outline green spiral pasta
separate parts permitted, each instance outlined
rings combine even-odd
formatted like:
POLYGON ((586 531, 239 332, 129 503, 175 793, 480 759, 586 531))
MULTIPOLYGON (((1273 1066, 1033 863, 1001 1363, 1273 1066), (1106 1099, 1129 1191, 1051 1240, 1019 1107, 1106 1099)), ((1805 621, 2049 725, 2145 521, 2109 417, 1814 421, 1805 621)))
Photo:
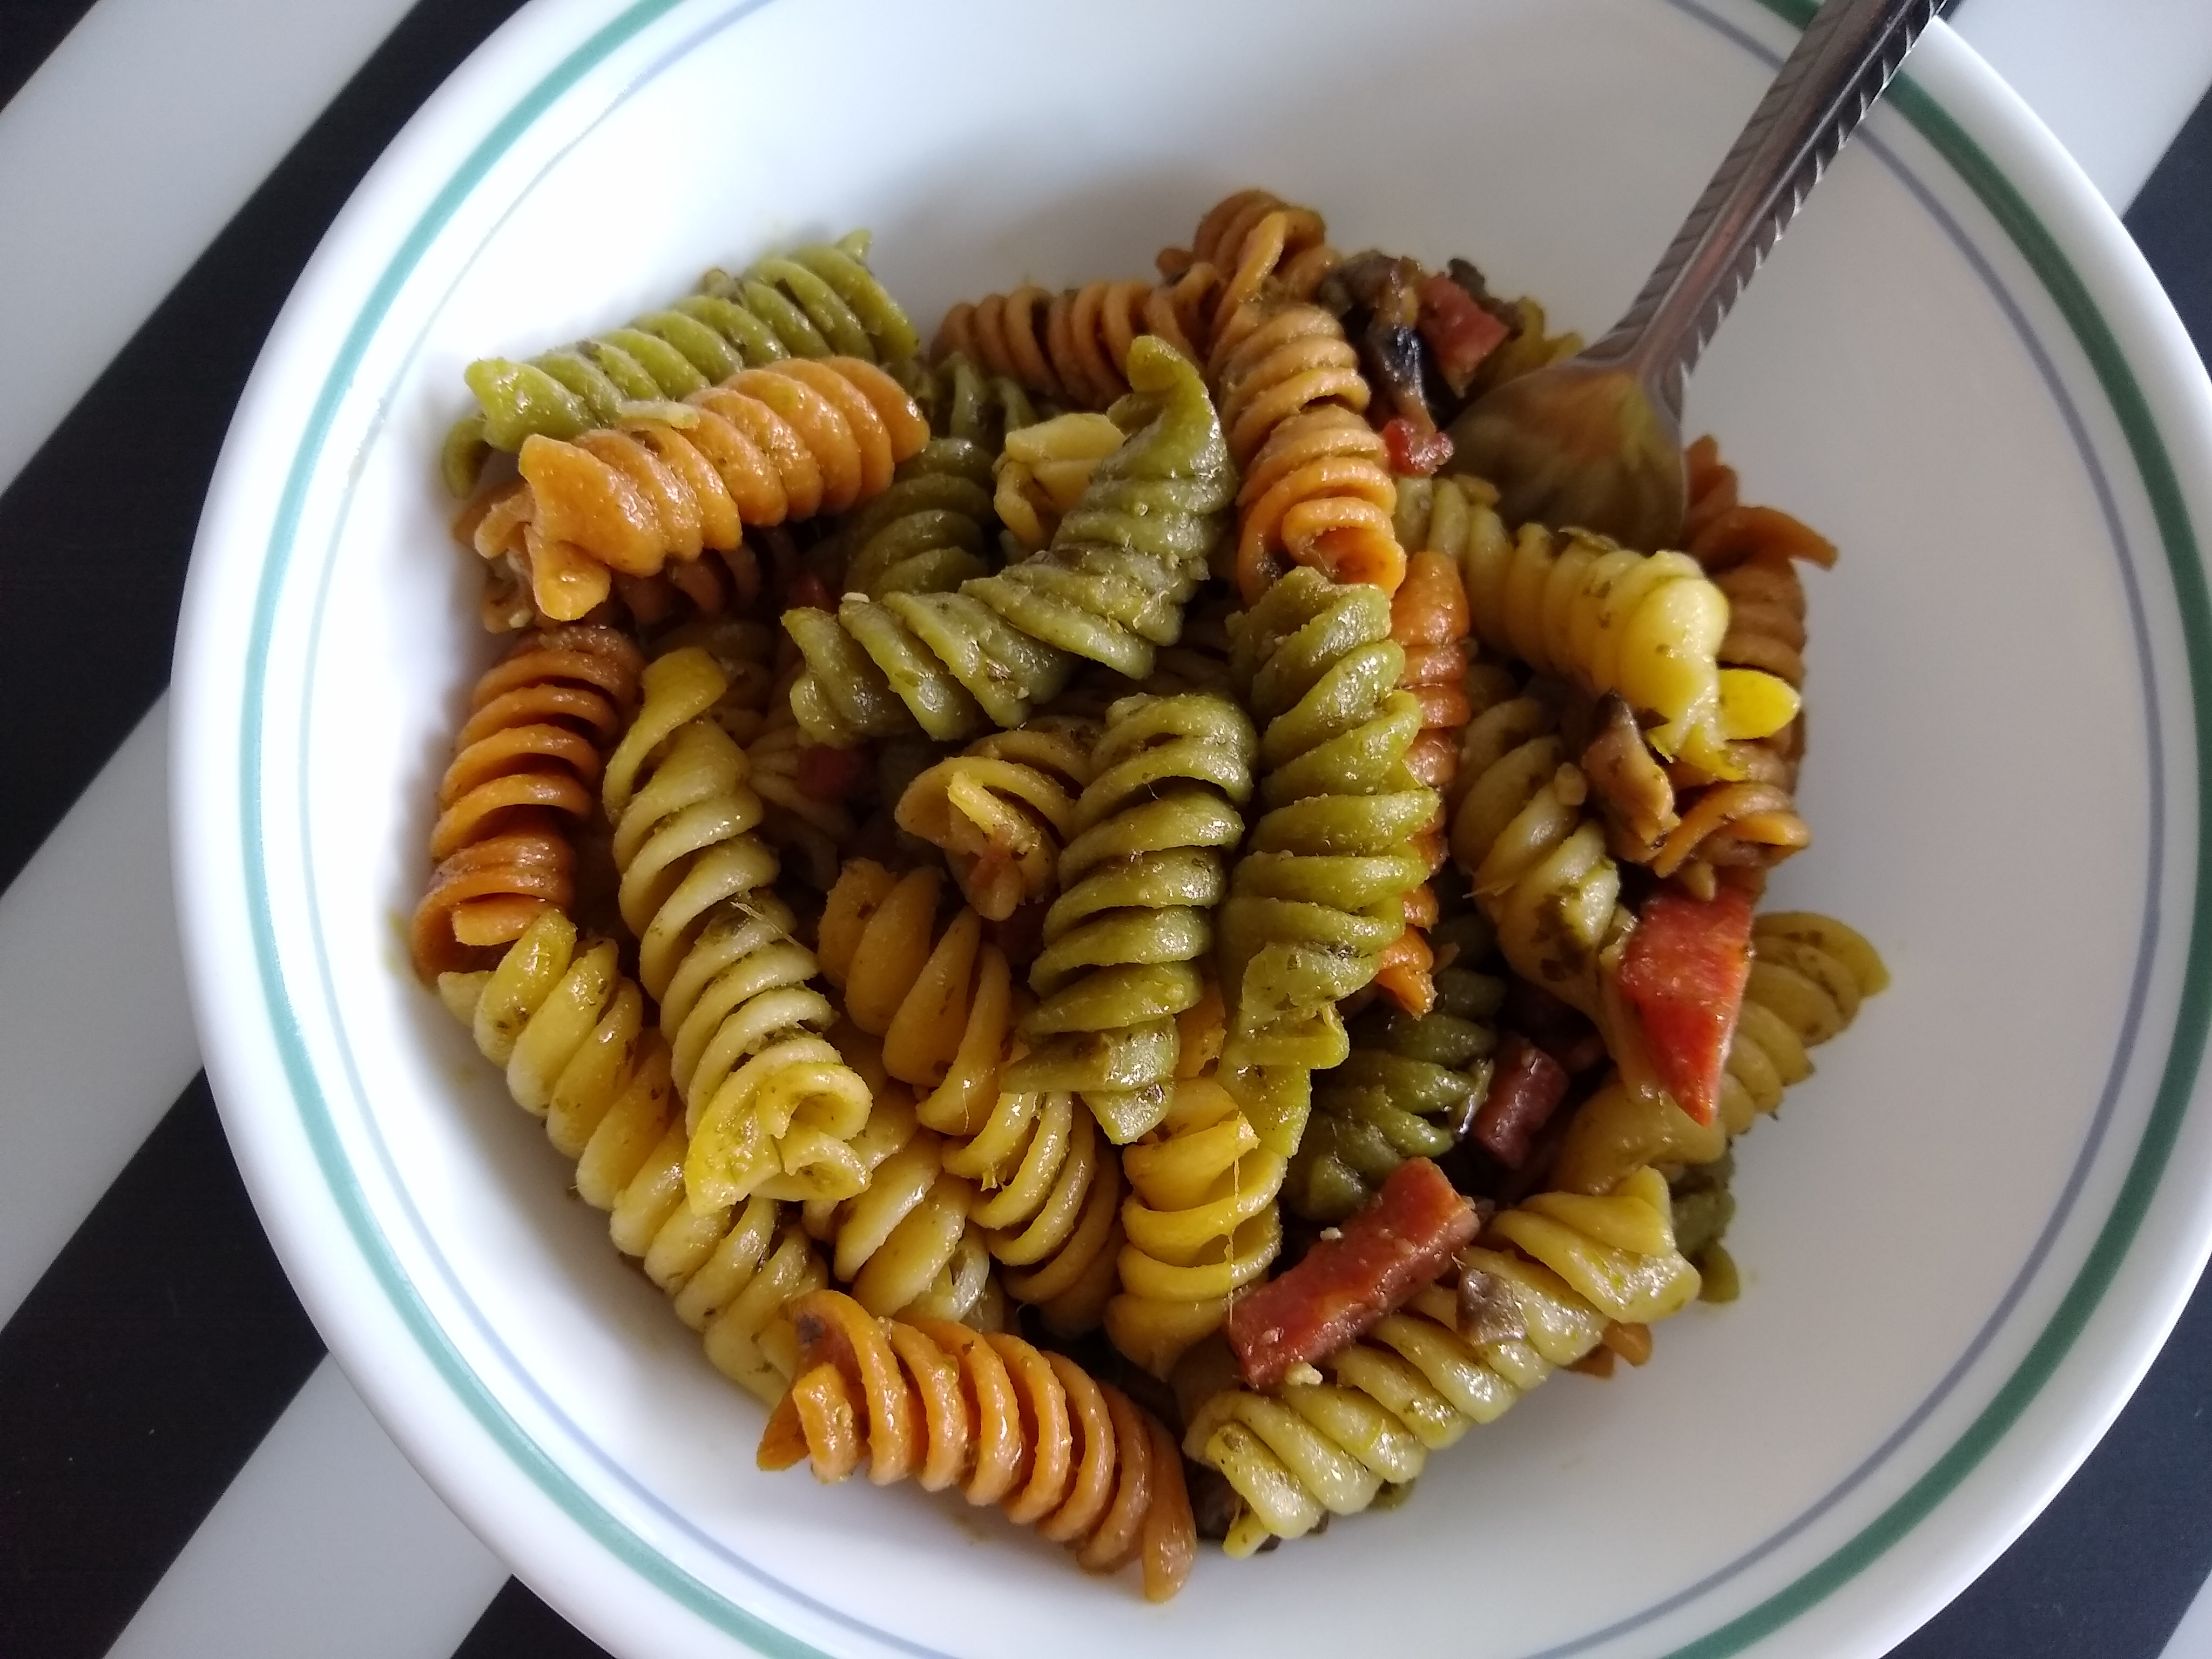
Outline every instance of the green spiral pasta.
POLYGON ((1237 1387, 1214 1395, 1191 1414, 1185 1453, 1223 1474, 1241 1502, 1224 1546, 1231 1554, 1249 1554, 1271 1536, 1303 1537, 1329 1514, 1352 1515, 1373 1504, 1385 1485, 1401 1486, 1419 1475, 1430 1452, 1455 1443, 1470 1427, 1494 1420, 1555 1370, 1583 1358, 1599 1346, 1610 1322, 1650 1324, 1680 1310, 1698 1291, 1698 1273, 1675 1247, 1667 1183, 1647 1168, 1605 1198, 1547 1192, 1496 1217, 1485 1237, 1504 1248, 1473 1248, 1460 1255, 1461 1291, 1432 1284, 1351 1345, 1321 1362, 1328 1381, 1285 1383, 1264 1395, 1237 1387), (1472 1329, 1463 1312, 1471 1304, 1481 1312, 1472 1329))
POLYGON ((1451 964, 1434 971, 1436 1002, 1429 1012, 1417 1017, 1380 1000, 1361 1014, 1351 1028, 1351 1054, 1344 1064, 1314 1079, 1313 1111, 1285 1185, 1285 1200, 1296 1213, 1323 1222, 1340 1222, 1367 1206, 1397 1165, 1412 1157, 1442 1158, 1487 1097, 1498 1032, 1493 1019, 1505 993, 1503 979, 1475 969, 1491 952, 1494 936, 1486 919, 1462 899, 1455 914, 1449 908, 1429 935, 1440 957, 1451 964))
POLYGON ((848 514, 830 540, 843 567, 842 591, 878 599, 890 592, 945 592, 992 569, 993 453, 981 444, 964 439, 940 437, 931 440, 919 453, 899 464, 888 489, 848 514))
POLYGON ((765 259, 737 277, 719 270, 708 271, 698 292, 620 328, 520 362, 501 358, 477 359, 464 374, 481 407, 452 428, 443 447, 443 474, 457 495, 472 489, 489 449, 515 451, 529 434, 569 440, 592 428, 617 426, 629 404, 682 398, 716 384, 738 370, 790 357, 852 356, 882 365, 913 357, 920 342, 912 323, 864 263, 869 233, 856 230, 836 243, 813 245, 765 259))
POLYGON ((1019 383, 1008 376, 987 374, 965 354, 954 353, 932 368, 913 359, 898 366, 898 376, 923 411, 933 434, 975 443, 996 454, 1011 432, 1038 423, 1056 412, 1054 404, 1036 402, 1019 383))
POLYGON ((1437 795, 1411 775, 1405 759, 1423 718, 1414 696, 1395 690, 1404 652, 1390 637, 1390 599, 1371 585, 1338 585, 1303 566, 1285 573, 1243 618, 1231 662, 1232 676, 1260 729, 1260 806, 1218 919, 1223 986, 1231 1016, 1221 1076, 1267 1147, 1286 1158, 1297 1150, 1310 1103, 1310 1073, 1342 1064, 1349 1047, 1336 1004, 1372 980, 1381 952, 1403 933, 1405 896, 1429 874, 1413 840, 1437 811, 1437 795))
POLYGON ((1031 968, 1030 984, 1042 1000, 1020 1028, 1032 1048, 1007 1074, 1010 1089, 1078 1091, 1114 1143, 1126 1146, 1154 1127, 1167 1111, 1180 1052, 1176 1017, 1199 1004, 1214 941, 1211 915, 1227 890, 1227 860, 1244 832, 1241 809, 1250 798, 1256 738, 1244 713, 1227 696, 1198 693, 1170 697, 1131 696, 1110 707, 1059 864, 1060 895, 1045 916, 1043 951, 1031 968))
POLYGON ((1178 639, 1182 605, 1203 576, 1235 486, 1212 405, 1194 369, 1171 348, 1147 336, 1131 352, 1136 393, 1119 406, 1129 439, 1098 468, 1079 505, 1063 520, 1048 550, 994 575, 966 580, 955 593, 890 593, 879 601, 848 594, 836 612, 796 608, 782 619, 808 665, 791 691, 793 714, 813 742, 840 747, 920 729, 939 741, 963 740, 989 726, 1016 727, 1065 686, 1077 660, 1098 661, 1135 680, 1150 673, 1157 649, 1178 639))

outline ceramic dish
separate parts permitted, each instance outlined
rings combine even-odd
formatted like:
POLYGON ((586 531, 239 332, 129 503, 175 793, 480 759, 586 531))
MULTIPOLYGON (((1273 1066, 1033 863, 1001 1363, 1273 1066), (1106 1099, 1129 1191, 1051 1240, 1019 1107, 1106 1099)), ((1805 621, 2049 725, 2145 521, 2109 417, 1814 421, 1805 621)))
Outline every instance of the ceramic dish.
POLYGON ((852 0, 546 0, 505 27, 407 127, 331 230, 274 331, 234 425, 200 529, 173 700, 177 879, 207 1063, 252 1192, 302 1296, 359 1389, 445 1498, 562 1611, 617 1654, 1096 1655, 1394 1650, 1407 1655, 1878 1654, 1998 1554, 2087 1453, 2155 1352, 2212 1241, 2212 1104, 2194 1097, 2212 975, 2201 820, 2212 637, 2199 550, 2212 530, 2212 396, 2179 324, 2117 222, 2021 103, 1939 24, 1724 330, 1692 386, 1689 429, 1719 433, 1751 495, 1796 511, 1844 550, 1813 587, 1808 808, 1819 842, 1779 873, 1776 899, 1846 917, 1887 952, 1896 981, 1740 1156, 1741 1301, 1670 1323, 1652 1365, 1607 1383, 1566 1377, 1432 1463, 1412 1503, 1244 1564, 1212 1554, 1164 1609, 957 1502, 755 1471, 762 1408, 726 1383, 564 1185, 567 1170, 407 967, 401 924, 420 889, 430 794, 468 682, 493 651, 473 617, 474 570, 448 542, 434 458, 472 356, 530 350, 646 310, 717 264, 862 223, 877 231, 877 267, 927 330, 951 301, 1014 282, 1137 274, 1225 190, 1255 181, 1323 208, 1338 246, 1465 254, 1586 330, 1619 312, 1809 9, 1738 0, 1376 0, 1358 20, 1320 0, 1086 11, 978 0, 917 8, 852 0))

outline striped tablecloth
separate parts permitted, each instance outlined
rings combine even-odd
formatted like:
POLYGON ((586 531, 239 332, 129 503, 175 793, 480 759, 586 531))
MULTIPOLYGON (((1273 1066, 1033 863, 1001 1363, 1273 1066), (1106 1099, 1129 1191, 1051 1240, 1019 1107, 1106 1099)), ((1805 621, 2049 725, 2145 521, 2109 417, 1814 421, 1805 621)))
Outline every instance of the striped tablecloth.
MULTIPOLYGON (((598 1653, 507 1572, 411 1472, 331 1364, 269 1249, 232 1164, 199 1066, 182 986, 166 845, 166 690, 178 596, 204 488, 240 386, 294 278, 356 181, 419 102, 514 8, 508 0, 0 0, 0 1656, 371 1659, 598 1653)), ((2204 1289, 2108 1438, 2041 1519, 1958 1601, 1899 1650, 1917 1659, 2212 1659, 2212 1288, 2204 1289)), ((2208 354, 2212 331, 2212 0, 1964 0, 1953 19, 2060 135, 2131 228, 2208 354)))

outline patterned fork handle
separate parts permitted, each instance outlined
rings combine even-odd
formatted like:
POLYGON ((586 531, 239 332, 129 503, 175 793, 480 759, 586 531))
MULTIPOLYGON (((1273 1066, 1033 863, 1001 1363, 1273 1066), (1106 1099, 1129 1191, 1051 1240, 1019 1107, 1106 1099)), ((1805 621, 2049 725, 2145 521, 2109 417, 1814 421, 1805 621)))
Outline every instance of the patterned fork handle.
POLYGON ((1881 94, 1928 22, 1948 6, 1942 0, 1825 0, 1627 313, 1583 356, 1585 362, 1628 365, 1679 422, 1685 380, 1718 325, 1820 177, 1881 94))

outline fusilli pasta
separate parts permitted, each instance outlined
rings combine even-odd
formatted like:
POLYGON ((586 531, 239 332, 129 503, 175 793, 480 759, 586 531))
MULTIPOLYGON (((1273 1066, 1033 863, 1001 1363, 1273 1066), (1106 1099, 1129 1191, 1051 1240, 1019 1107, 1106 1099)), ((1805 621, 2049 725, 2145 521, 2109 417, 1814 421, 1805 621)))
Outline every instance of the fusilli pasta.
POLYGON ((1807 1049, 1830 1040, 1851 1023, 1863 998, 1886 988, 1889 976, 1879 954, 1863 937, 1834 919, 1810 913, 1776 912, 1754 916, 1751 974, 1729 1050, 1718 1106, 1711 1124, 1699 1125, 1663 1093, 1632 1090, 1613 1078, 1576 1112, 1552 1168, 1552 1182, 1564 1189, 1590 1194, 1610 1190, 1628 1173, 1649 1164, 1711 1164, 1758 1119, 1778 1108, 1785 1088, 1812 1074, 1807 1049))
POLYGON ((1058 861, 1060 895, 1044 918, 1043 950, 1030 969, 1030 985, 1042 1000, 1020 1028, 1032 1049, 1009 1074, 1010 1087, 1079 1091, 1112 1141, 1125 1145, 1152 1127, 1164 1112, 1180 1054, 1176 1019, 1201 1001, 1204 962, 1212 955, 1212 913, 1227 890, 1226 860, 1242 837, 1256 740, 1243 712, 1227 696, 1195 693, 1170 698, 1133 697, 1114 703, 1089 763, 1092 773, 1067 824, 1073 834, 1058 861))
POLYGON ((911 1477, 933 1492, 957 1484, 971 1504, 997 1504, 1011 1519, 1071 1548, 1085 1569, 1104 1573, 1139 1560, 1148 1600, 1166 1600, 1180 1588, 1195 1557, 1195 1530, 1173 1437, 1116 1389, 1094 1381, 1074 1362, 1006 1334, 982 1334, 943 1320, 878 1321, 851 1298, 824 1290, 797 1299, 790 1312, 800 1340, 797 1376, 764 1431, 757 1460, 764 1469, 787 1468, 805 1459, 822 1481, 844 1480, 865 1462, 876 1485, 911 1477))
POLYGON ((895 819, 901 829, 941 849, 966 900, 986 921, 1004 921, 1022 904, 1047 902, 1058 890, 1061 848, 1077 827, 1077 796, 1091 781, 1096 728, 1086 721, 1046 715, 1013 731, 991 733, 927 769, 908 784, 898 800, 895 819))
POLYGON ((653 576, 669 562, 696 560, 703 550, 736 548, 744 529, 840 511, 884 492, 898 464, 922 450, 929 434, 916 406, 886 373, 855 357, 828 357, 746 369, 684 400, 642 406, 617 427, 592 428, 568 440, 532 434, 522 441, 517 465, 525 485, 511 511, 486 514, 472 537, 481 556, 523 561, 538 610, 557 621, 579 618, 608 599, 615 575, 653 576))
POLYGON ((428 842, 434 870, 410 927, 410 947, 416 971, 423 976, 467 965, 474 953, 512 942, 546 908, 566 909, 574 896, 572 822, 590 817, 603 761, 629 718, 643 659, 635 645, 614 629, 581 625, 526 635, 477 681, 437 797, 439 813, 428 842))
POLYGON ((1212 405, 1191 367, 1165 343, 1141 339, 1131 351, 1130 371, 1145 398, 1128 412, 1139 423, 1119 451, 1099 465, 1080 504, 1063 520, 1048 551, 945 595, 891 594, 878 603, 848 595, 835 614, 800 608, 787 613, 783 622, 809 665, 791 694, 794 714, 816 742, 841 746, 920 728, 937 740, 961 740, 989 726, 1016 727, 1065 686, 1076 659, 1091 659, 1137 680, 1151 672, 1155 650, 1178 637, 1182 602, 1193 592, 1217 533, 1214 517, 1231 496, 1231 478, 1212 405))
POLYGON ((1269 1148, 1286 1157, 1297 1148, 1309 1103, 1309 1073, 1342 1063, 1348 1048, 1336 1004, 1371 981, 1381 954, 1404 930, 1406 896, 1426 874, 1412 842, 1435 811, 1436 795, 1413 778, 1404 762, 1421 720, 1418 700, 1396 688, 1404 653, 1389 637, 1389 599, 1373 586, 1336 586, 1303 567, 1288 572, 1242 620, 1231 672, 1260 732, 1260 806, 1218 921, 1230 1030, 1222 1078, 1269 1148))
POLYGON ((440 975, 441 1000, 471 1030, 480 1051, 503 1069, 515 1101, 542 1120, 556 1150, 576 1160, 575 1188, 585 1201, 610 1212, 611 1237, 670 1296, 684 1322, 702 1332, 709 1359, 726 1375, 772 1403, 791 1376, 793 1345, 787 1328, 777 1328, 787 1301, 827 1282, 822 1265, 805 1235, 786 1224, 780 1206, 764 1196, 701 1210, 686 1202, 684 1166, 689 1139, 670 1074, 666 1043, 650 1025, 638 987, 621 973, 613 940, 582 941, 565 915, 545 909, 491 969, 440 975))
POLYGON ((1462 1253, 1461 1273, 1486 1274, 1493 1305, 1507 1316, 1498 1334, 1462 1334, 1461 1297, 1434 1285, 1325 1362, 1328 1381, 1287 1383, 1266 1395, 1236 1387, 1214 1395, 1192 1414, 1183 1449, 1226 1477, 1243 1504, 1227 1540, 1231 1553, 1249 1553, 1271 1535, 1295 1539, 1312 1530, 1327 1514, 1350 1515, 1369 1508, 1385 1483, 1401 1486, 1418 1476, 1429 1452, 1453 1443, 1473 1425, 1492 1421, 1558 1367, 1576 1363, 1598 1346, 1610 1321, 1645 1325, 1676 1313, 1697 1294, 1698 1274, 1674 1248, 1668 1189, 1660 1176, 1645 1169, 1608 1197, 1542 1194, 1495 1218, 1486 1237, 1493 1244, 1462 1253))
POLYGON ((905 313, 866 268, 867 233, 854 232, 834 244, 813 245, 760 263, 735 278, 719 270, 708 272, 699 292, 614 331, 521 362, 491 357, 472 362, 464 374, 480 409, 458 423, 446 440, 443 470, 457 495, 472 488, 488 449, 515 451, 530 434, 564 439, 620 422, 635 403, 686 398, 740 371, 792 357, 853 356, 879 364, 912 356, 920 339, 905 313))
POLYGON ((1208 1073, 1174 1083, 1168 1110, 1154 1132, 1122 1152, 1122 1169, 1133 1192, 1122 1208, 1123 1243, 1117 1262, 1118 1291, 1103 1311, 1106 1332, 1119 1352, 1158 1376, 1166 1376, 1183 1352, 1221 1327, 1231 1297, 1258 1280, 1280 1250, 1281 1228, 1276 1198, 1284 1179, 1285 1160, 1262 1147, 1253 1127, 1218 1082, 1208 1073))
POLYGON ((695 1206, 726 1204, 755 1193, 790 1200, 851 1197, 866 1178, 848 1144, 866 1124, 871 1099, 865 1084, 822 1036, 836 1011, 812 983, 819 963, 793 937, 794 918, 768 890, 776 873, 775 857, 752 831, 763 815, 759 798, 747 787, 744 750, 707 715, 727 688, 725 677, 702 647, 672 652, 646 667, 644 704, 606 769, 602 793, 614 831, 621 915, 638 941, 639 978, 658 1004, 691 1136, 684 1176, 695 1206))

